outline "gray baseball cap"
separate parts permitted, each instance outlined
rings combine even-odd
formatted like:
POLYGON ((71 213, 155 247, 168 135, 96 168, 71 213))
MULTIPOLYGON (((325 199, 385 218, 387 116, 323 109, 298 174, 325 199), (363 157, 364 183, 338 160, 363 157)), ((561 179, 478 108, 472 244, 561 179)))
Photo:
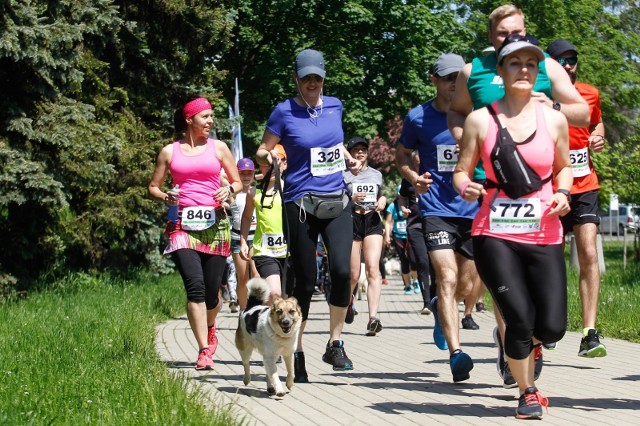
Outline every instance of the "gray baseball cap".
POLYGON ((527 41, 521 40, 523 41, 517 41, 504 45, 500 50, 497 57, 497 63, 501 64, 504 58, 513 53, 522 50, 528 50, 535 54, 539 62, 544 61, 545 57, 543 50, 539 47, 527 41))
POLYGON ((298 54, 296 58, 296 71, 299 78, 303 78, 310 74, 318 75, 324 79, 326 74, 325 69, 325 65, 323 55, 318 51, 311 49, 305 49, 298 54))
POLYGON ((452 53, 446 53, 439 56, 435 63, 433 67, 433 73, 438 76, 446 76, 452 73, 458 72, 464 67, 465 63, 464 59, 459 55, 452 53))

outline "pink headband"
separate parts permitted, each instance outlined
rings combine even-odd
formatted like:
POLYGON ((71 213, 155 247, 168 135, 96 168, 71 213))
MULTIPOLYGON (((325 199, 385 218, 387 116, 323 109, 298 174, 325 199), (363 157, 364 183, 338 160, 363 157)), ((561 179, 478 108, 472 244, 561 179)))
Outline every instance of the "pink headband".
POLYGON ((185 104, 182 110, 184 119, 186 119, 191 117, 203 111, 208 109, 212 109, 212 106, 206 98, 197 98, 185 104))

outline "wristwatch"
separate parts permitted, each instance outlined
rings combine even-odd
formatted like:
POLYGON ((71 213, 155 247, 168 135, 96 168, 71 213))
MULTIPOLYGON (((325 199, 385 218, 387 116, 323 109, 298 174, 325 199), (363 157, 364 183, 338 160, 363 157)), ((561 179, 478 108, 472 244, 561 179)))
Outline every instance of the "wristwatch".
POLYGON ((229 185, 228 184, 227 189, 229 193, 229 194, 233 194, 235 192, 232 185, 229 185))
POLYGON ((556 193, 560 193, 565 195, 566 196, 569 203, 571 202, 571 198, 570 191, 569 191, 565 189, 557 189, 556 193))
POLYGON ((557 101, 553 101, 553 103, 552 105, 554 110, 560 111, 561 109, 561 104, 557 101))

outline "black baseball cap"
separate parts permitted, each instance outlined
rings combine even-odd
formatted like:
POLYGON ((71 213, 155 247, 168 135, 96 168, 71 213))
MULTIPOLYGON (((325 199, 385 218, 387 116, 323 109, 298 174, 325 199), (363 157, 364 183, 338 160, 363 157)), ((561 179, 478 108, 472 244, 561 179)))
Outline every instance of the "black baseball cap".
POLYGON ((347 144, 347 150, 349 150, 349 151, 359 144, 363 144, 368 150, 369 144, 369 142, 365 139, 361 137, 357 136, 350 139, 347 144))
POLYGON ((578 52, 575 46, 569 41, 565 39, 558 39, 549 44, 547 48, 547 53, 553 58, 557 58, 567 52, 573 51, 577 56, 578 52))

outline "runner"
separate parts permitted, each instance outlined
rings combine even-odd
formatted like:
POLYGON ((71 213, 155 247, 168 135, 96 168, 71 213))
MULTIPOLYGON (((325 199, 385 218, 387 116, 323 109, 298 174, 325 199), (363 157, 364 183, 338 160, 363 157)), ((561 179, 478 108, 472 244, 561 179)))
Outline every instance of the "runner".
MULTIPOLYGON (((494 9, 489 16, 488 29, 488 39, 494 51, 473 59, 471 63, 466 64, 459 74, 455 92, 447 115, 448 125, 457 143, 461 140, 465 119, 471 112, 493 103, 504 96, 504 85, 496 70, 497 60, 497 53, 506 37, 512 34, 527 36, 523 11, 511 4, 505 4, 494 9)), ((538 75, 532 95, 535 100, 547 106, 563 112, 570 124, 576 126, 589 126, 588 106, 572 85, 570 80, 558 63, 550 58, 541 61, 538 75)), ((493 309, 498 327, 494 331, 498 352, 497 362, 498 372, 503 381, 505 387, 512 387, 516 385, 504 357, 503 345, 505 325, 498 309, 493 309)), ((473 177, 474 181, 482 183, 486 178, 481 161, 476 168, 473 177)), ((536 377, 540 374, 543 364, 543 357, 541 348, 537 352, 536 377)))
MULTIPOLYGON (((573 231, 575 237, 579 266, 579 287, 582 309, 583 338, 577 355, 584 357, 603 357, 607 355, 607 348, 598 340, 602 337, 595 327, 600 286, 600 272, 597 251, 597 236, 600 219, 597 213, 599 187, 598 178, 594 169, 589 150, 598 153, 604 149, 605 139, 605 128, 603 123, 598 89, 588 84, 576 81, 578 66, 578 50, 569 40, 557 39, 548 46, 547 51, 566 71, 575 87, 588 104, 590 109, 590 126, 586 128, 569 126, 570 155, 574 180, 571 188, 570 213, 561 219, 565 234, 573 231)), ((548 348, 555 348, 555 343, 548 348)))
POLYGON ((307 48, 297 55, 293 77, 298 92, 296 96, 278 104, 269 117, 264 135, 256 154, 258 162, 263 165, 271 164, 276 144, 281 142, 286 152, 288 167, 285 177, 284 198, 287 221, 286 227, 296 282, 294 294, 301 307, 303 319, 297 347, 299 363, 304 367, 303 339, 316 277, 316 262, 315 257, 318 235, 321 233, 327 248, 331 279, 329 337, 322 360, 338 371, 353 370, 353 363, 347 356, 341 336, 347 309, 351 299, 350 276, 350 264, 344 260, 350 258, 353 223, 342 172, 347 166, 354 174, 360 170, 361 163, 351 157, 343 144, 344 136, 342 126, 342 102, 337 98, 321 95, 326 74, 324 59, 321 53, 307 48))
POLYGON ((451 371, 454 383, 469 379, 473 364, 471 357, 462 351, 460 346, 458 305, 471 291, 478 277, 473 258, 470 235, 472 220, 478 209, 477 205, 466 203, 452 188, 453 170, 457 160, 455 142, 447 126, 447 112, 456 84, 457 75, 464 65, 462 57, 451 52, 440 56, 432 67, 431 80, 436 87, 436 98, 412 109, 406 116, 396 155, 396 160, 403 177, 413 184, 420 196, 419 202, 423 221, 423 229, 431 263, 434 269, 437 285, 437 295, 431 300, 431 309, 434 314, 435 324, 433 334, 436 346, 442 350, 449 350, 451 371), (420 168, 418 173, 412 167, 411 154, 416 148, 419 152, 420 168))
POLYGON ((544 54, 540 48, 524 40, 524 36, 513 34, 506 38, 497 55, 498 72, 504 81, 505 97, 489 106, 472 112, 465 122, 459 160, 455 170, 454 186, 464 199, 476 206, 479 196, 483 197, 482 207, 473 222, 473 246, 477 268, 505 319, 506 327, 504 346, 509 366, 521 393, 515 416, 520 419, 540 419, 549 401, 535 387, 535 349, 542 342, 556 342, 565 334, 567 322, 567 289, 565 264, 562 249, 562 227, 558 216, 569 212, 568 190, 572 184, 571 167, 569 161, 567 120, 562 114, 537 102, 532 92, 544 54), (472 180, 474 167, 481 158, 486 166, 487 189, 472 180), (504 158, 510 152, 507 143, 511 138, 516 152, 504 158), (551 181, 553 177, 559 188, 554 194, 551 181))
POLYGON ((213 124, 213 113, 211 105, 206 98, 197 98, 186 103, 175 115, 176 131, 185 131, 183 138, 163 147, 158 156, 154 172, 148 188, 149 194, 153 199, 171 206, 179 206, 179 216, 174 223, 170 220, 165 232, 169 238, 169 243, 163 254, 170 254, 182 277, 187 296, 187 316, 198 345, 199 353, 195 368, 199 370, 208 370, 214 367, 213 359, 218 343, 215 320, 220 307, 219 290, 227 258, 230 254, 230 224, 222 204, 231 194, 241 189, 237 168, 230 150, 224 142, 208 138, 213 124), (161 189, 169 172, 174 185, 179 185, 179 193, 172 191, 165 192, 161 189), (220 175, 223 168, 231 183, 225 187, 220 185, 220 175))
MULTIPOLYGON (((237 298, 233 298, 229 301, 229 305, 231 312, 237 312, 238 303, 241 311, 245 310, 247 298, 247 282, 252 274, 256 276, 255 266, 250 256, 246 261, 240 254, 240 229, 247 195, 254 181, 255 166, 252 160, 248 158, 242 158, 237 163, 238 170, 243 187, 241 191, 231 196, 231 244, 232 254, 237 280, 237 289, 236 287, 237 298)), ((256 226, 255 213, 256 212, 252 211, 253 215, 251 220, 247 242, 250 252, 252 245, 256 226)))
MULTIPOLYGON (((378 316, 378 308, 381 295, 381 276, 379 263, 382 250, 384 229, 379 212, 385 209, 387 199, 382 195, 383 183, 382 173, 367 165, 369 142, 363 138, 355 137, 348 141, 347 148, 352 157, 360 161, 363 165, 359 173, 354 176, 349 170, 342 173, 352 200, 353 234, 353 240, 351 254, 351 283, 352 293, 356 290, 361 268, 361 258, 363 254, 367 280, 367 300, 369 311, 369 318, 366 332, 366 336, 374 336, 383 329, 382 324, 378 316)), ((348 309, 345 322, 349 323, 353 321, 353 294, 351 300, 351 317, 348 309)))

